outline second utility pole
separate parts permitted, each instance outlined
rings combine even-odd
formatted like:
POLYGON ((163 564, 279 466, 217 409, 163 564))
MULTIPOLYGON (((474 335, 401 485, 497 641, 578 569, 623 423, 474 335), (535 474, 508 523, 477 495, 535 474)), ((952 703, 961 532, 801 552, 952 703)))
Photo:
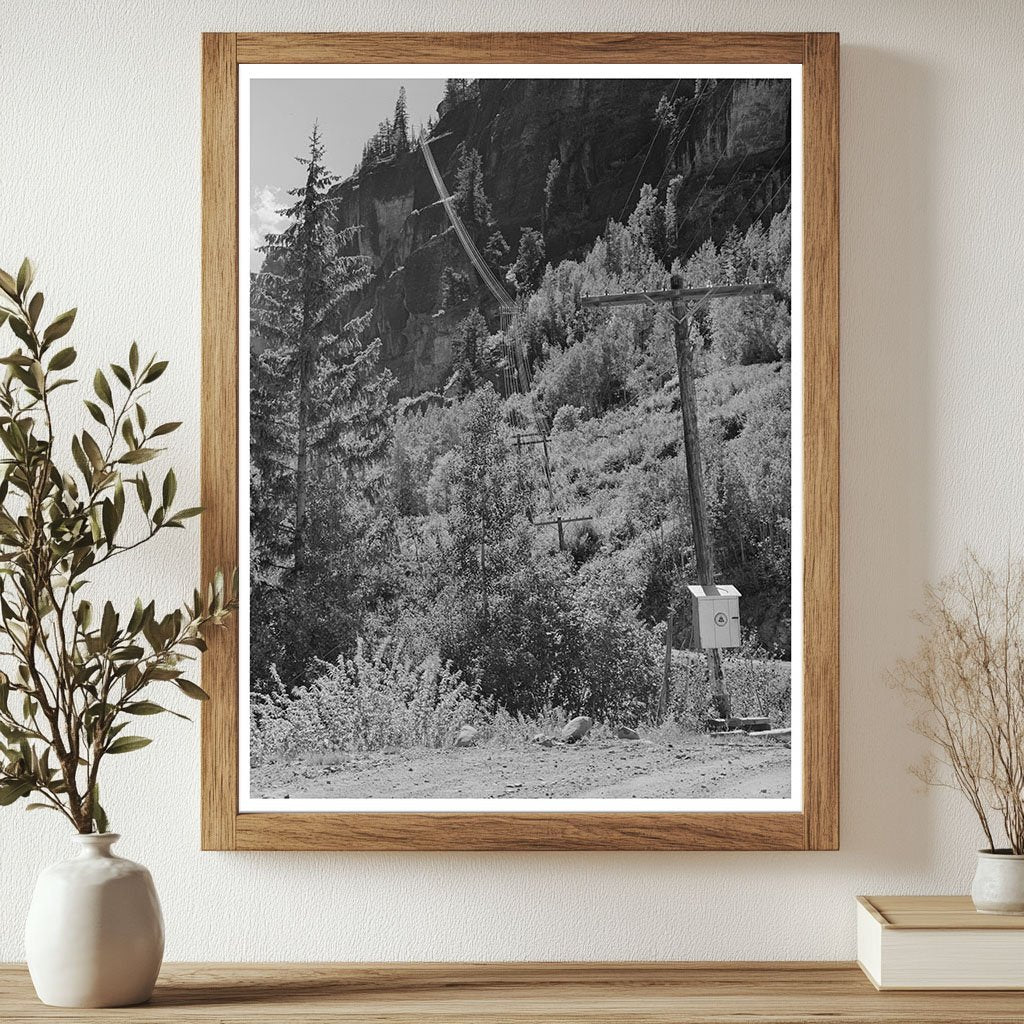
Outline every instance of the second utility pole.
MULTIPOLYGON (((761 283, 710 286, 706 288, 684 288, 680 275, 671 275, 669 290, 590 296, 582 296, 582 305, 586 307, 671 303, 685 455, 694 553, 699 581, 702 587, 714 587, 714 565, 709 527, 701 457, 693 363, 693 355, 686 304, 690 300, 708 301, 712 299, 739 298, 755 294, 781 295, 777 287, 761 283)), ((719 718, 731 718, 731 703, 725 689, 720 655, 717 648, 707 648, 706 652, 708 660, 711 695, 719 718)))
MULTIPOLYGON (((671 300, 674 323, 674 340, 680 398, 693 544, 699 582, 705 588, 714 585, 714 564, 708 524, 707 508, 701 457, 691 338, 684 300, 680 295, 674 295, 671 300)), ((725 690, 720 653, 717 648, 708 648, 706 652, 708 660, 711 694, 717 716, 724 718, 731 717, 730 701, 725 690)), ((684 284, 678 275, 672 275, 671 288, 673 292, 681 292, 684 284)))

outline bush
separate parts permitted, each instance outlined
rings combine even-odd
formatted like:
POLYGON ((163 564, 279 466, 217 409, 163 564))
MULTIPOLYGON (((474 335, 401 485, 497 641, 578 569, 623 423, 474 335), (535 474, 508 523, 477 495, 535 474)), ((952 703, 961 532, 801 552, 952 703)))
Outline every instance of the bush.
POLYGON ((584 416, 584 410, 576 406, 568 405, 563 405, 557 409, 554 415, 552 423, 552 428, 555 432, 575 430, 584 416))
MULTIPOLYGON (((789 662, 777 659, 777 651, 764 648, 756 640, 754 633, 744 634, 742 648, 724 652, 722 667, 726 691, 731 699, 732 713, 739 717, 767 717, 773 729, 791 725, 791 667, 789 662)), ((677 652, 673 660, 670 716, 681 724, 694 728, 702 728, 712 706, 706 656, 701 652, 686 650, 677 652)))
POLYGON ((711 697, 707 663, 703 655, 691 650, 677 651, 672 661, 671 688, 668 711, 670 718, 685 727, 695 730, 704 730, 711 708, 711 697))
POLYGON ((438 747, 452 745, 462 725, 485 718, 486 709, 474 687, 434 656, 415 666, 401 657, 401 649, 384 643, 368 657, 361 642, 351 658, 342 657, 333 665, 321 661, 316 664, 321 673, 307 689, 255 699, 252 714, 251 754, 254 766, 276 757, 331 752, 377 750, 392 745, 438 747))
POLYGON ((495 599, 489 620, 473 639, 474 659, 482 691, 513 714, 535 715, 543 706, 563 700, 564 681, 569 677, 580 654, 580 645, 567 578, 568 566, 564 557, 527 560, 504 578, 501 593, 495 599))
POLYGON ((778 660, 778 651, 767 649, 758 642, 753 633, 744 634, 742 647, 730 652, 723 660, 723 672, 735 715, 768 717, 773 727, 784 727, 791 725, 791 666, 789 662, 778 660))
POLYGON ((613 560, 592 560, 577 575, 579 586, 574 595, 578 651, 559 703, 576 714, 585 714, 598 720, 630 724, 650 720, 657 702, 660 682, 658 663, 660 650, 656 638, 639 618, 635 598, 619 566, 613 560))
POLYGON ((598 415, 622 403, 626 397, 626 384, 635 362, 632 323, 627 318, 614 317, 597 325, 580 341, 566 349, 553 351, 538 374, 535 387, 541 407, 548 416, 553 416, 561 406, 570 405, 584 409, 589 416, 598 415))

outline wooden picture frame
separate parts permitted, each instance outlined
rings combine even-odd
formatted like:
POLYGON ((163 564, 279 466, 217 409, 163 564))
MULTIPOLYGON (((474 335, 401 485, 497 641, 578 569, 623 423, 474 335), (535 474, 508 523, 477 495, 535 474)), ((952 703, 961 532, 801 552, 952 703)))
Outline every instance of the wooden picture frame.
POLYGON ((839 36, 826 33, 603 34, 279 34, 205 33, 202 44, 202 506, 202 573, 209 580, 216 566, 231 566, 238 561, 238 145, 238 66, 247 63, 484 63, 797 63, 803 65, 804 215, 804 560, 803 808, 800 812, 704 813, 240 813, 238 793, 238 628, 214 637, 203 660, 203 684, 212 697, 202 714, 202 847, 214 850, 835 850, 839 841, 839 687, 838 80, 839 36))

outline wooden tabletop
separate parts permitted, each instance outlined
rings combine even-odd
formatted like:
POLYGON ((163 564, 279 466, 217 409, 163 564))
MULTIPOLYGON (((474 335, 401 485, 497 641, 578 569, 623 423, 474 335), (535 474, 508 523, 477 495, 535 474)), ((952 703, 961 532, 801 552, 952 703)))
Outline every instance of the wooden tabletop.
POLYGON ((165 967, 151 1004, 120 1010, 63 1010, 42 1006, 36 999, 23 965, 0 966, 0 1020, 7 1024, 47 1021, 198 1024, 271 1021, 275 1024, 323 1024, 327 1022, 506 1024, 510 1022, 620 1022, 626 1024, 705 1024, 772 1022, 776 1024, 973 1024, 1019 1024, 1024 1018, 1024 992, 877 992, 854 964, 787 963, 755 964, 588 963, 584 964, 170 964, 165 967))
POLYGON ((970 896, 858 896, 857 900, 884 928, 899 930, 921 930, 1024 931, 1024 915, 978 913, 970 896))

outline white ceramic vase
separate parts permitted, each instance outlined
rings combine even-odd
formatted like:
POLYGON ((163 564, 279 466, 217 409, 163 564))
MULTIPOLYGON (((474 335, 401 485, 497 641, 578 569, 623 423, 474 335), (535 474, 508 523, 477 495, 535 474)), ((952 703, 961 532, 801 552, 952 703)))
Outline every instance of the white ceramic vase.
POLYGON ((78 856, 50 866, 40 873, 31 903, 26 928, 26 952, 28 967, 39 999, 49 1005, 67 1007, 113 1007, 139 1004, 150 998, 161 966, 164 946, 163 918, 151 875, 145 867, 114 855, 110 849, 120 836, 108 833, 73 836, 81 848, 78 856))
POLYGON ((979 851, 977 868, 971 891, 972 898, 976 909, 982 913, 1024 915, 1024 855, 1016 855, 1006 851, 979 851))

